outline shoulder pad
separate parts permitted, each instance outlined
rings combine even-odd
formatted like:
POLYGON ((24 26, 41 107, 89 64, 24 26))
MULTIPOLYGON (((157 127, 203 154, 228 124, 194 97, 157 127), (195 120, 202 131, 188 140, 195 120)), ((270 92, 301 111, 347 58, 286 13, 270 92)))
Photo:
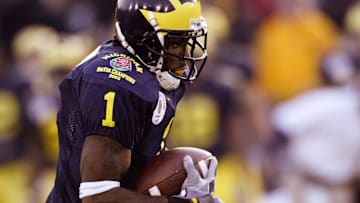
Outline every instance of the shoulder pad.
POLYGON ((142 64, 134 57, 121 47, 118 47, 103 45, 98 51, 95 57, 82 65, 83 67, 84 79, 94 82, 112 86, 115 88, 123 88, 127 89, 145 100, 152 101, 157 98, 160 87, 154 75, 142 64))

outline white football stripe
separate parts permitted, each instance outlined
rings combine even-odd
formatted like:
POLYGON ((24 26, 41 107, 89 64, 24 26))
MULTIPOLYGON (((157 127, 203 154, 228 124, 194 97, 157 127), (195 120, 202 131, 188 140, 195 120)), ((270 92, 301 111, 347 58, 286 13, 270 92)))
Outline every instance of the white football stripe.
POLYGON ((156 185, 152 187, 148 190, 150 194, 150 196, 161 196, 161 193, 158 187, 156 185))

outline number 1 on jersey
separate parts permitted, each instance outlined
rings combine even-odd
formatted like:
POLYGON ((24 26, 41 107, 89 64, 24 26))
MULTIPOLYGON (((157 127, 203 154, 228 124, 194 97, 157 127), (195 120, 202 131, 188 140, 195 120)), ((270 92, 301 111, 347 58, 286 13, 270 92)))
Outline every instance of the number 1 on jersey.
POLYGON ((115 96, 115 92, 111 91, 104 95, 104 99, 106 102, 106 110, 105 119, 102 120, 102 125, 106 127, 115 127, 115 121, 113 121, 113 114, 114 104, 115 96))

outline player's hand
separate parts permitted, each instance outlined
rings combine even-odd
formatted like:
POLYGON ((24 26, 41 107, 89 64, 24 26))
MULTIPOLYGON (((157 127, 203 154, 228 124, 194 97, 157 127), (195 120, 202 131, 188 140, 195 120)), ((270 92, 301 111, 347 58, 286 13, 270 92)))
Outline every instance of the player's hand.
POLYGON ((224 203, 221 199, 213 197, 214 188, 216 175, 217 165, 217 159, 214 157, 210 159, 210 163, 208 168, 204 171, 205 173, 202 177, 196 168, 190 156, 185 156, 183 160, 183 164, 185 169, 187 173, 187 177, 184 181, 182 185, 182 189, 179 195, 175 196, 184 199, 192 199, 192 202, 205 203, 224 203))
POLYGON ((182 185, 182 189, 180 194, 177 196, 188 199, 208 196, 213 194, 217 167, 217 159, 214 157, 210 159, 210 163, 209 166, 203 175, 205 177, 202 177, 196 168, 191 157, 187 155, 187 156, 184 157, 183 162, 184 167, 187 173, 187 177, 186 178, 182 185))

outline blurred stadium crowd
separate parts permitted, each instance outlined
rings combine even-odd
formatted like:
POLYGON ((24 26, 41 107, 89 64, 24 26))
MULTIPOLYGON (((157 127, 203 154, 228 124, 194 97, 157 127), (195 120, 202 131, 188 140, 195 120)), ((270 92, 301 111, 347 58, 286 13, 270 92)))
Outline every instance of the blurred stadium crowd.
MULTIPOLYGON (((360 203, 360 84, 359 80, 360 60, 360 1, 353 0, 202 0, 203 9, 209 25, 209 60, 199 80, 194 83, 180 104, 168 143, 169 147, 186 145, 206 148, 219 157, 218 177, 216 185, 216 195, 221 197, 225 203, 360 203)), ((56 113, 59 106, 58 84, 62 77, 99 44, 113 37, 113 13, 115 0, 0 0, 0 203, 43 203, 54 181, 57 144, 56 113)))

